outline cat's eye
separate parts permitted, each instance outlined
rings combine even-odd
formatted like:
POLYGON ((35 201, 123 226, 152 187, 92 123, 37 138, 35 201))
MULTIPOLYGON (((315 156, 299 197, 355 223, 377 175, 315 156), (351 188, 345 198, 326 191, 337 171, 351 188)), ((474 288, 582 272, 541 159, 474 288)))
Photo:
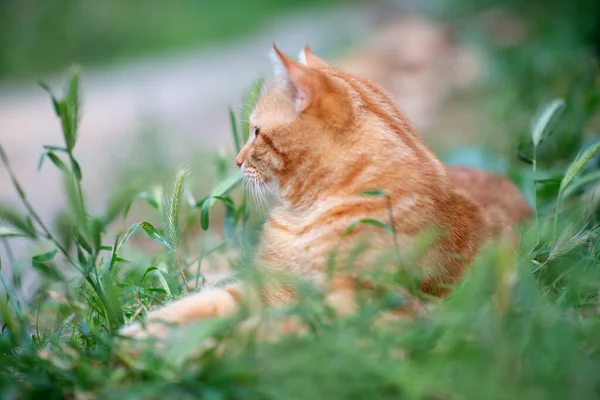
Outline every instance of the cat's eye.
POLYGON ((260 129, 257 127, 252 128, 254 129, 254 136, 257 137, 258 137, 260 133, 260 129))

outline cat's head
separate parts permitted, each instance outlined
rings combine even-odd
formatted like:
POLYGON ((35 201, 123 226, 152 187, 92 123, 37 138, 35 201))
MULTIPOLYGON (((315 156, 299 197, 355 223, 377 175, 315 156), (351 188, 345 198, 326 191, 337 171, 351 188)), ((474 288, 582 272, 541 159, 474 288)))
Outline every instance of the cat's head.
POLYGON ((336 152, 335 147, 340 135, 349 130, 353 123, 355 106, 353 98, 344 82, 334 76, 337 71, 305 47, 302 51, 298 60, 289 57, 280 52, 274 44, 272 55, 276 79, 275 84, 260 98, 250 117, 250 128, 249 139, 237 157, 236 161, 248 182, 259 187, 272 182, 281 186, 290 179, 297 176, 299 170, 309 161, 315 167, 336 152))

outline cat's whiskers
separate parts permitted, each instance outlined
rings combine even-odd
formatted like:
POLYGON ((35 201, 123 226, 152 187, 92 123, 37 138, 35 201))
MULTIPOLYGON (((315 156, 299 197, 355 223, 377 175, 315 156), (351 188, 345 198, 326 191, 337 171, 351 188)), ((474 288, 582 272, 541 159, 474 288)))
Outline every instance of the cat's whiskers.
POLYGON ((267 208, 268 203, 267 200, 267 195, 266 190, 273 194, 272 190, 268 186, 265 180, 261 174, 255 171, 245 171, 243 179, 243 187, 245 191, 249 193, 252 198, 253 202, 258 206, 267 208))
POLYGON ((267 205, 268 205, 267 198, 267 194, 265 189, 269 189, 264 179, 261 175, 257 175, 257 182, 255 185, 259 202, 264 208, 268 208, 267 205))

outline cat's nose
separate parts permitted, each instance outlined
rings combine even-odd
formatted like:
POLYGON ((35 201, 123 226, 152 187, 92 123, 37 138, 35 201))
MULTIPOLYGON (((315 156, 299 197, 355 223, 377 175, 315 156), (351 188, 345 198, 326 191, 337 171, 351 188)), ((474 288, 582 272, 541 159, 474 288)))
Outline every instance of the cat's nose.
POLYGON ((239 169, 241 167, 243 163, 243 160, 239 155, 236 159, 236 163, 239 169))

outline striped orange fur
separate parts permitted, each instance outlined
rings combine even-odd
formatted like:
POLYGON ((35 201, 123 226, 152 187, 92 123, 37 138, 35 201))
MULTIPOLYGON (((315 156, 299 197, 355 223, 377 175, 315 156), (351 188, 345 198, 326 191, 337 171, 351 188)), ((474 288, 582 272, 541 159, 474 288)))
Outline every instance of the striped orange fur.
MULTIPOLYGON (((373 82, 333 68, 305 47, 299 62, 283 54, 273 46, 278 82, 261 97, 250 118, 251 131, 249 140, 239 154, 236 161, 248 182, 260 192, 271 190, 277 193, 279 200, 264 227, 257 262, 268 269, 303 277, 319 284, 325 283, 325 268, 332 250, 342 253, 368 237, 367 251, 352 264, 358 272, 370 268, 377 254, 395 246, 394 236, 375 226, 359 225, 346 236, 347 227, 360 218, 377 219, 394 227, 399 247, 409 249, 420 234, 429 229, 439 229, 440 237, 417 262, 418 269, 426 276, 421 285, 422 291, 438 296, 445 296, 450 290, 445 286, 458 283, 464 275, 468 265, 484 242, 496 235, 511 234, 511 227, 530 215, 529 208, 515 186, 504 178, 482 171, 462 167, 448 168, 431 152, 388 94, 373 82), (383 189, 389 197, 365 196, 363 192, 372 189, 383 189)), ((244 292, 243 285, 197 293, 149 314, 150 321, 161 319, 178 323, 187 323, 196 319, 231 311, 244 292)), ((353 295, 357 283, 352 272, 344 270, 344 257, 340 257, 334 278, 329 284, 329 300, 339 311, 352 311, 353 295)), ((268 286, 261 292, 266 303, 275 304, 291 300, 294 292, 284 286, 268 286)), ((124 327, 123 333, 135 336, 144 335, 140 325, 124 327)), ((149 334, 160 334, 161 330, 155 327, 149 334)))

